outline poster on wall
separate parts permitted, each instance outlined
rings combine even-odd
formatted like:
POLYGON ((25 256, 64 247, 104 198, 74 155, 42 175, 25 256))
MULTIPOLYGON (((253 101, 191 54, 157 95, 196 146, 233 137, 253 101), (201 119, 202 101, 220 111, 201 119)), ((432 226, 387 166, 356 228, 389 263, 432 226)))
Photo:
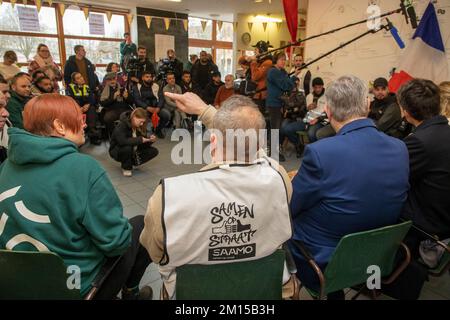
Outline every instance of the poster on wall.
POLYGON ((38 13, 36 8, 34 7, 25 7, 19 6, 21 7, 17 7, 18 11, 20 29, 21 31, 32 32, 40 32, 40 27, 38 13))
POLYGON ((92 35, 98 35, 105 36, 105 32, 104 15, 100 14, 89 13, 89 33, 92 35))
POLYGON ((156 34, 155 35, 155 57, 156 61, 158 61, 162 59, 167 57, 167 50, 171 49, 175 49, 175 37, 170 35, 156 34))

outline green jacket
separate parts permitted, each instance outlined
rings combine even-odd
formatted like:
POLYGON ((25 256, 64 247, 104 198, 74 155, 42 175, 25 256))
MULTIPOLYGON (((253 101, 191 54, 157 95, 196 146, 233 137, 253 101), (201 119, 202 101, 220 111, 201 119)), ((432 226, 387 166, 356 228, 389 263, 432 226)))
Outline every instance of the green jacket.
POLYGON ((5 226, 0 225, 0 248, 23 251, 48 251, 58 254, 64 261, 67 267, 78 266, 81 272, 81 292, 83 296, 89 291, 92 282, 107 258, 123 254, 131 244, 131 226, 123 215, 122 205, 110 181, 102 167, 91 157, 78 152, 77 146, 68 140, 61 138, 36 136, 18 128, 10 128, 8 132, 9 136, 9 150, 8 158, 0 167, 0 217, 5 226))
POLYGON ((7 107, 6 107, 10 115, 9 114, 9 119, 13 125, 14 127, 23 129, 23 118, 22 113, 24 109, 25 105, 29 100, 29 99, 18 95, 15 91, 10 91, 11 97, 8 102, 7 107))

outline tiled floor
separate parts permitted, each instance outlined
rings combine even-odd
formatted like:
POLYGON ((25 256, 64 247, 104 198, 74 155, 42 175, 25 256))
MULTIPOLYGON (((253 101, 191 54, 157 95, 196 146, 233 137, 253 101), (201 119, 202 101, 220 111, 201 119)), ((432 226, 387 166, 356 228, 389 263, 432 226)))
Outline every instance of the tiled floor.
MULTIPOLYGON (((171 162, 171 150, 178 143, 170 141, 170 136, 165 139, 157 141, 154 146, 160 151, 158 157, 138 169, 133 171, 133 177, 123 177, 119 164, 111 159, 108 154, 108 146, 105 142, 100 146, 92 146, 88 144, 82 147, 81 151, 92 156, 100 162, 107 172, 122 202, 125 216, 131 218, 137 215, 141 215, 145 214, 148 200, 159 183, 161 179, 195 172, 199 170, 203 165, 176 165, 171 162)), ((438 279, 431 279, 425 286, 422 292, 421 299, 428 300, 450 300, 450 276, 448 274, 438 279)), ((153 289, 154 295, 154 299, 159 299, 159 293, 161 286, 161 282, 156 264, 151 264, 147 270, 141 282, 141 285, 150 285, 153 289)), ((286 150, 287 160, 283 165, 287 171, 298 170, 301 161, 295 157, 295 153, 293 149, 286 150)), ((302 289, 301 296, 302 299, 311 299, 307 293, 302 289)), ((350 297, 354 295, 354 292, 350 290, 346 296, 350 297)), ((361 295, 359 299, 368 299, 361 295)), ((381 297, 381 299, 390 299, 387 297, 381 297)))

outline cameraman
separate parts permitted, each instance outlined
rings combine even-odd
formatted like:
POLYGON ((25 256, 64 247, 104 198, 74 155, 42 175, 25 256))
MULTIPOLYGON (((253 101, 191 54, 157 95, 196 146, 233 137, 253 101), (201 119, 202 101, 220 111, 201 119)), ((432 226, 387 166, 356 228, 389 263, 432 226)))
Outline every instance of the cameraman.
POLYGON ((131 80, 135 83, 139 83, 143 76, 144 72, 149 72, 153 77, 156 73, 154 65, 150 61, 147 57, 147 49, 142 46, 138 46, 138 60, 136 61, 130 60, 130 62, 127 66, 126 70, 131 80))
POLYGON ((129 94, 126 88, 120 85, 117 80, 116 73, 107 73, 104 79, 105 84, 101 94, 100 100, 100 104, 104 107, 104 111, 103 120, 106 126, 108 133, 111 134, 114 128, 115 121, 119 120, 120 116, 123 112, 130 111, 130 98, 129 94))
POLYGON ((171 118, 170 112, 162 107, 163 97, 161 103, 160 102, 159 95, 160 89, 158 84, 154 82, 153 74, 148 71, 143 71, 141 78, 141 83, 138 83, 133 86, 132 93, 135 105, 138 107, 145 109, 152 115, 155 113, 160 117, 158 128, 154 128, 156 134, 158 138, 162 139, 165 137, 162 129, 167 125, 171 118))
POLYGON ((173 49, 169 49, 167 52, 167 56, 171 70, 175 75, 176 82, 177 84, 181 84, 182 77, 183 71, 183 63, 179 60, 176 57, 175 51, 173 49))
POLYGON ((124 41, 120 43, 120 52, 121 56, 120 65, 123 69, 128 63, 129 59, 136 56, 137 54, 137 49, 136 44, 132 42, 130 33, 126 32, 125 34, 124 32, 124 41))

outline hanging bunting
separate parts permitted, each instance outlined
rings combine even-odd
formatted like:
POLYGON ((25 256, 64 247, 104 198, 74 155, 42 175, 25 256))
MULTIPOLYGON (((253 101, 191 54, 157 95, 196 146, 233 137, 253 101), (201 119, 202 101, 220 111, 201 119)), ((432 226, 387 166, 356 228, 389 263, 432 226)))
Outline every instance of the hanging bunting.
POLYGON ((264 32, 266 32, 267 27, 268 23, 266 22, 262 22, 262 24, 264 32))
POLYGON ((238 27, 238 22, 233 22, 233 27, 235 32, 236 31, 238 27))
POLYGON ((253 22, 248 22, 248 27, 250 32, 252 32, 253 22))
POLYGON ((28 3, 28 1, 27 0, 23 0, 23 4, 26 6, 28 3))
POLYGON ((134 16, 133 14, 128 14, 126 15, 128 22, 129 26, 131 26, 132 22, 133 22, 134 16))
POLYGON ((87 7, 83 7, 82 10, 85 16, 86 21, 89 17, 89 8, 87 7))
POLYGON ((51 7, 53 3, 53 0, 47 0, 48 3, 51 7))
POLYGON ((183 20, 183 22, 184 28, 187 33, 188 29, 188 20, 184 19, 186 20, 183 20))
POLYGON ((38 14, 39 13, 41 9, 42 5, 42 1, 40 0, 35 0, 35 3, 38 14))
POLYGON ((166 31, 169 29, 171 20, 170 18, 164 18, 164 20, 166 31))
POLYGON ((16 0, 12 0, 10 1, 11 3, 12 8, 14 8, 16 3, 16 0))
POLYGON ((207 22, 207 21, 201 21, 202 29, 204 33, 206 28, 207 22))
POLYGON ((276 22, 278 32, 280 32, 282 26, 282 22, 276 22))
POLYGON ((65 4, 61 3, 58 3, 58 8, 61 15, 61 16, 65 16, 64 15, 66 9, 65 4))
POLYGON ((218 28, 218 30, 221 31, 223 26, 223 21, 219 21, 217 22, 218 28))
POLYGON ((143 17, 145 18, 145 21, 148 29, 150 29, 151 21, 152 21, 152 17, 148 16, 143 17))
POLYGON ((112 12, 110 11, 106 11, 106 15, 109 23, 111 22, 112 14, 112 12))

